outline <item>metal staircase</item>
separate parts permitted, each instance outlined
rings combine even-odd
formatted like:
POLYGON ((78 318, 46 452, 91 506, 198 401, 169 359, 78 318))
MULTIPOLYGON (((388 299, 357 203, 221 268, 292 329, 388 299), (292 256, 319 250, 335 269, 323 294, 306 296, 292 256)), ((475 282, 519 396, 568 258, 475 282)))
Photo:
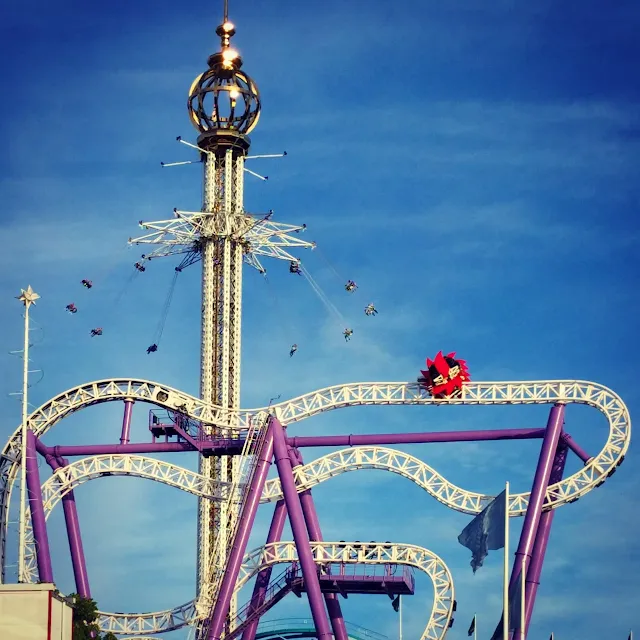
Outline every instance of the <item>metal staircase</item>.
POLYGON ((266 589, 263 602, 259 605, 255 605, 251 600, 239 610, 236 616, 230 625, 231 631, 225 635, 225 640, 232 640, 238 636, 254 621, 256 617, 260 617, 286 596, 293 588, 295 583, 300 581, 301 575, 297 563, 293 563, 285 571, 270 582, 266 589))
POLYGON ((239 460, 238 471, 235 482, 230 486, 227 501, 227 512, 236 514, 228 524, 226 540, 218 538, 215 542, 207 572, 209 576, 207 583, 207 589, 201 593, 196 606, 199 619, 196 636, 200 640, 206 640, 209 630, 210 620, 223 577, 227 568, 229 557, 240 523, 240 519, 257 466, 258 455, 262 448, 266 436, 269 417, 268 413, 261 413, 255 421, 250 425, 239 460), (233 505, 237 505, 238 509, 231 509, 233 505))

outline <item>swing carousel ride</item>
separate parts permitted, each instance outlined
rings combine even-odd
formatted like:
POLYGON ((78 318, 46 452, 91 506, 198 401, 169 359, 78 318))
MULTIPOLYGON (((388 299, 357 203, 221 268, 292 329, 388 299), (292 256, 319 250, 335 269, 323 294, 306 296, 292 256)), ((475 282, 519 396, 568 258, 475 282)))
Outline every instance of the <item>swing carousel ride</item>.
MULTIPOLYGON (((188 113, 199 135, 194 143, 178 137, 178 142, 198 153, 196 160, 162 165, 202 164, 204 193, 201 212, 174 209, 172 219, 139 223, 144 233, 128 242, 150 247, 133 266, 132 277, 145 274, 154 259, 179 257, 154 339, 146 351, 151 357, 159 348, 177 280, 186 268, 201 262, 201 363, 199 397, 150 380, 119 378, 84 383, 49 400, 25 419, 25 440, 19 427, 6 443, 0 459, 0 537, 2 582, 7 581, 9 513, 20 475, 24 472, 29 506, 21 509, 18 582, 54 582, 46 521, 56 504, 63 504, 77 594, 92 597, 73 491, 85 482, 102 476, 123 475, 148 478, 198 496, 196 597, 171 609, 147 613, 99 613, 101 630, 136 638, 187 627, 200 639, 255 640, 260 619, 289 593, 307 596, 314 626, 307 634, 323 640, 363 636, 347 628, 342 611, 344 598, 353 593, 388 596, 396 603, 398 596, 415 593, 414 569, 426 573, 433 583, 433 603, 421 637, 425 640, 445 639, 456 609, 452 575, 442 558, 431 550, 409 543, 324 541, 311 488, 344 472, 373 468, 390 471, 411 480, 447 507, 469 515, 480 514, 493 497, 455 486, 427 464, 387 445, 438 442, 540 439, 542 443, 531 491, 509 495, 508 517, 525 517, 511 576, 514 585, 526 571, 526 628, 530 625, 554 510, 577 500, 606 481, 623 460, 631 439, 628 409, 616 394, 598 383, 569 380, 508 382, 472 382, 465 362, 452 353, 438 353, 415 381, 343 383, 253 410, 240 407, 240 360, 243 263, 266 277, 265 258, 287 262, 290 275, 303 277, 330 311, 343 317, 297 255, 300 249, 319 250, 302 236, 307 226, 272 221, 273 212, 255 215, 243 209, 244 174, 267 180, 244 165, 251 159, 281 157, 287 154, 249 155, 251 133, 258 123, 261 105, 257 84, 242 70, 243 60, 230 43, 235 33, 225 2, 222 24, 216 29, 221 49, 209 57, 207 70, 195 79, 189 91, 188 113), (287 427, 322 412, 362 405, 524 405, 552 405, 546 428, 327 436, 288 436, 287 427), (42 439, 54 426, 73 413, 106 401, 124 403, 123 421, 119 444, 49 446, 42 439), (609 434, 600 452, 586 453, 563 428, 567 404, 583 404, 599 410, 608 420, 609 434), (247 545, 259 504, 276 503, 265 545, 248 552, 247 545), (132 443, 129 434, 135 404, 149 404, 149 441, 132 443), (199 462, 198 472, 144 454, 196 452, 199 462), (342 448, 305 464, 300 450, 318 446, 342 448), (574 474, 563 476, 569 451, 583 463, 574 474), (41 486, 37 455, 51 467, 53 473, 41 486), (252 593, 244 607, 236 605, 240 589, 253 583, 252 593), (288 516, 294 541, 280 540, 288 516), (278 477, 266 480, 273 461, 278 477)), ((87 278, 78 283, 95 296, 101 283, 87 278)), ((356 295, 359 287, 352 278, 343 284, 346 295, 356 295)), ((82 316, 82 305, 68 301, 66 312, 82 316)), ((372 320, 379 312, 371 301, 363 309, 372 320)), ((348 323, 341 326, 346 342, 355 337, 348 323)), ((103 336, 102 326, 89 330, 91 339, 103 336)), ((295 342, 288 353, 292 358, 299 349, 295 342)), ((512 627, 518 634, 520 622, 513 619, 512 627)))

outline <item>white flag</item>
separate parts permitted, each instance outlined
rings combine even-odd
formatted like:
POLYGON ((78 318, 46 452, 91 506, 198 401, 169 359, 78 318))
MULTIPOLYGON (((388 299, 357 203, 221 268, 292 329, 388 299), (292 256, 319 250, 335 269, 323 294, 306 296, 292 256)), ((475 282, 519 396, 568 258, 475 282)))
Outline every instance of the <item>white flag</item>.
POLYGON ((458 537, 460 543, 472 551, 471 566, 474 572, 483 565, 484 558, 488 555, 488 550, 497 550, 503 548, 505 544, 505 522, 507 505, 506 491, 503 492, 490 502, 484 510, 479 514, 466 526, 458 537))

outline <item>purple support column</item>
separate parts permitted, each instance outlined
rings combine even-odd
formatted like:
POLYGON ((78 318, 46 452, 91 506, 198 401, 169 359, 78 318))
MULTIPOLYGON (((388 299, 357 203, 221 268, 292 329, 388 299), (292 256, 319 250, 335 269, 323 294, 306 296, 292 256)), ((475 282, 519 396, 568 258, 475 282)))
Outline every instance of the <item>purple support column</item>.
MULTIPOLYGON (((537 533, 535 539, 526 578, 526 595, 525 599, 526 617, 526 630, 528 631, 537 592, 540 581, 540 577, 553 519, 555 514, 555 510, 548 510, 541 514, 537 533)), ((556 452, 549 481, 550 485, 561 481, 565 466, 568 450, 568 445, 560 443, 556 452)))
POLYGON ((124 402, 125 406, 122 427, 120 441, 120 445, 128 444, 130 440, 130 432, 132 409, 134 401, 130 399, 126 399, 124 402))
POLYGON ((273 455, 274 431, 270 424, 258 456, 256 467, 248 491, 247 497, 239 515, 239 523, 230 552, 228 561, 211 616, 211 621, 207 636, 209 640, 219 640, 221 636, 236 582, 260 501, 273 455))
POLYGON ((271 424, 273 431, 275 460, 281 482, 283 493, 298 554, 318 640, 331 640, 332 636, 323 604, 322 596, 317 569, 310 546, 301 505, 295 484, 291 462, 288 454, 285 433, 283 427, 276 418, 271 418, 271 424))
MULTIPOLYGON (((272 543, 279 542, 281 539, 287 515, 287 512, 284 500, 280 499, 276 504, 266 542, 267 545, 272 543)), ((271 576, 273 567, 271 566, 259 572, 255 583, 251 601, 251 607, 253 611, 260 607, 264 602, 267 589, 271 576)), ((255 618, 247 627, 242 634, 241 640, 255 640, 259 618, 255 618)))
MULTIPOLYGON (((545 498, 555 454, 564 422, 564 415, 565 409, 564 405, 555 404, 550 412, 530 496, 521 534, 510 579, 510 590, 519 578, 524 561, 525 572, 527 569, 539 523, 543 504, 545 498)), ((514 638, 519 637, 519 622, 518 622, 514 638)))
MULTIPOLYGON (((76 587, 76 591, 82 598, 91 598, 91 594, 89 584, 86 563, 80 531, 77 509, 73 489, 63 496, 62 501, 69 546, 76 587)), ((48 454, 44 458, 54 471, 69 464, 68 461, 62 458, 55 458, 48 454)))
POLYGON ((33 432, 29 429, 27 433, 26 456, 26 482, 31 513, 33 533, 36 547, 37 561, 40 583, 53 583, 53 575, 49 544, 45 519, 37 460, 36 443, 36 438, 33 432))
MULTIPOLYGON (((310 540, 315 541, 322 541, 323 537, 321 531, 318 516, 310 490, 305 490, 300 495, 300 501, 310 540)), ((337 594, 329 593, 325 593, 324 597, 334 635, 336 640, 348 640, 348 635, 339 600, 337 594)), ((296 460, 294 466, 303 464, 302 457, 298 451, 292 449, 292 461, 296 460)))

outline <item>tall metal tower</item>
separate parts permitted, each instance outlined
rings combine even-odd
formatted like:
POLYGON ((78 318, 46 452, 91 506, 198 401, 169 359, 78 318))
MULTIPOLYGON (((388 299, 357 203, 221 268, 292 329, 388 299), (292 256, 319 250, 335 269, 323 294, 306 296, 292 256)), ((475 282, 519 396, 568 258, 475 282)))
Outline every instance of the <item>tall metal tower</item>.
MULTIPOLYGON (((257 86, 245 72, 241 71, 242 59, 230 43, 236 29, 228 18, 228 8, 225 0, 223 22, 215 31, 221 41, 220 50, 208 57, 208 69, 194 80, 189 92, 188 109, 191 121, 199 133, 196 145, 177 139, 198 150, 204 169, 203 210, 196 212, 174 210, 174 219, 140 224, 151 233, 128 241, 133 244, 153 244, 157 247, 143 257, 148 259, 185 253, 182 265, 202 260, 201 355, 200 392, 202 399, 225 408, 236 409, 240 408, 240 370, 243 261, 265 274, 259 256, 291 261, 297 260, 288 251, 295 247, 314 248, 314 243, 304 241, 298 235, 306 227, 271 222, 272 213, 253 215, 245 212, 243 202, 244 173, 257 175, 245 168, 245 160, 283 155, 247 156, 251 141, 247 136, 257 125, 260 114, 260 99, 257 86)), ((227 555, 226 542, 238 515, 238 505, 201 500, 199 504, 198 527, 198 560, 197 571, 198 593, 207 595, 211 582, 211 570, 220 570, 227 555)), ((217 481, 238 482, 238 459, 228 456, 204 458, 200 457, 200 472, 217 481)), ((235 601, 231 604, 230 617, 235 616, 235 601)))

